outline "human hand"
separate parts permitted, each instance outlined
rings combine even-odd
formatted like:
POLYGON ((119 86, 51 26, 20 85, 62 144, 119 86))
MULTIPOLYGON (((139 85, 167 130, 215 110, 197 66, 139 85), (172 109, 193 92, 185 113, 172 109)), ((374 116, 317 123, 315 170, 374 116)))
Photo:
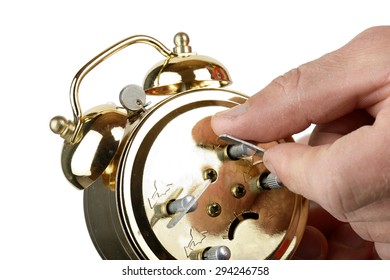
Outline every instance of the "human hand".
POLYGON ((341 222, 332 216, 316 203, 311 202, 309 212, 307 224, 304 234, 298 248, 293 257, 293 259, 303 260, 314 259, 312 260, 333 259, 360 259, 364 260, 379 259, 374 247, 374 243, 363 239, 355 232, 354 232, 349 223, 341 222))
POLYGON ((274 146, 266 151, 263 159, 266 167, 280 178, 289 189, 317 203, 338 220, 347 223, 363 239, 374 242, 377 253, 382 259, 390 259, 390 151, 389 147, 390 137, 390 26, 369 28, 343 47, 316 60, 303 65, 277 78, 266 87, 243 104, 212 117, 212 128, 218 136, 224 132, 243 139, 265 142, 281 139, 304 130, 312 123, 317 124, 309 140, 309 144, 289 143, 274 146))

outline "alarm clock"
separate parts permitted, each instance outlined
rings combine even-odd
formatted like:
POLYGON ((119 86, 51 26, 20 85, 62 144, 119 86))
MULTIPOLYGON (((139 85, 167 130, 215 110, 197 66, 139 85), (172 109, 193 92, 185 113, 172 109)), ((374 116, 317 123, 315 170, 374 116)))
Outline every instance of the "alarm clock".
POLYGON ((262 163, 262 151, 274 145, 294 140, 290 137, 267 143, 241 142, 232 136, 215 134, 211 128, 210 120, 215 113, 231 108, 246 101, 248 96, 225 87, 232 83, 229 73, 218 60, 192 52, 187 33, 180 32, 174 36, 174 47, 172 51, 154 38, 143 35, 132 36, 117 43, 96 56, 77 72, 70 86, 70 101, 74 117, 72 121, 58 115, 50 121, 50 129, 64 139, 61 162, 65 177, 72 185, 84 192, 84 215, 91 239, 102 259, 187 260, 288 259, 292 256, 302 237, 308 215, 308 201, 302 197, 289 191, 281 182, 271 183, 270 178, 274 178, 262 163), (147 73, 143 85, 126 85, 119 93, 119 105, 112 103, 97 106, 83 113, 78 97, 79 88, 83 78, 99 64, 114 54, 135 43, 142 43, 153 47, 165 57, 147 73))

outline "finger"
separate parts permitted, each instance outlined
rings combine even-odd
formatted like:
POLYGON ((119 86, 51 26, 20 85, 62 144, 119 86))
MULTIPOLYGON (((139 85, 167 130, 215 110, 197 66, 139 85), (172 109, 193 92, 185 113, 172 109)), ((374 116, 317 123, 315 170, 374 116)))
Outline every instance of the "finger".
POLYGON ((390 221, 385 221, 381 222, 355 222, 351 223, 351 226, 356 233, 363 238, 367 240, 376 242, 385 243, 390 243, 390 234, 389 236, 390 228, 390 221))
POLYGON ((374 243, 367 241, 363 239, 355 233, 349 224, 343 224, 336 229, 328 240, 329 251, 328 252, 328 259, 340 259, 359 260, 357 259, 366 260, 374 258, 373 249, 374 243))
POLYGON ((318 260, 325 259, 327 255, 328 250, 328 246, 327 241, 324 235, 316 228, 311 226, 307 226, 306 228, 300 244, 293 256, 293 259, 300 260, 318 260))
POLYGON ((380 258, 390 260, 390 243, 375 243, 375 247, 376 251, 380 258))
POLYGON ((390 28, 382 27, 367 30, 358 36, 345 46, 316 60, 301 66, 272 81, 268 86, 252 97, 247 102, 232 109, 215 115, 212 119, 212 126, 217 135, 224 133, 228 133, 241 138, 263 142, 284 138, 303 130, 313 123, 319 124, 329 122, 360 108, 370 108, 389 95, 389 91, 380 90, 388 84, 388 79, 390 56, 390 28))
POLYGON ((289 189, 318 203, 337 218, 346 221, 348 217, 345 214, 356 210, 366 205, 390 196, 389 184, 390 180, 390 152, 387 146, 390 141, 390 134, 388 130, 390 123, 390 111, 379 114, 373 126, 364 126, 342 137, 332 144, 313 147, 295 143, 280 144, 270 148, 265 152, 263 160, 267 168, 279 177, 289 189))
POLYGON ((324 124, 316 126, 310 136, 309 145, 314 146, 333 143, 334 142, 341 137, 365 125, 372 125, 374 121, 373 117, 364 110, 356 110, 351 113, 344 116, 334 121, 324 124))
POLYGON ((307 224, 314 227, 321 231, 324 236, 327 237, 339 226, 343 223, 341 222, 335 218, 316 203, 312 202, 311 200, 310 205, 308 217, 307 224))
POLYGON ((374 201, 373 203, 365 205, 358 209, 354 211, 347 213, 346 215, 349 222, 381 222, 390 221, 390 197, 380 200, 374 201))
POLYGON ((196 123, 192 129, 192 136, 194 140, 198 145, 211 146, 215 146, 224 145, 224 142, 221 140, 219 138, 214 132, 211 127, 211 116, 209 116, 202 119, 196 123))

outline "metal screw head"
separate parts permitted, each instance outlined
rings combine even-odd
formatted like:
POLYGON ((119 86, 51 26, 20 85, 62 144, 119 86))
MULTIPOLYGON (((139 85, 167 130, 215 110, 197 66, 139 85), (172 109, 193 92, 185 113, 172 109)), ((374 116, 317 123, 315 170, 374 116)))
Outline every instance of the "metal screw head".
POLYGON ((236 198, 241 198, 245 196, 246 192, 246 191, 244 186, 240 184, 238 184, 234 185, 231 189, 231 194, 236 198))
POLYGON ((208 179, 212 181, 210 182, 214 182, 216 181, 218 176, 217 171, 211 168, 209 168, 203 171, 203 179, 206 180, 208 179))
POLYGON ((207 214, 211 217, 216 217, 220 215, 222 210, 220 205, 217 203, 215 202, 213 202, 207 205, 207 214))

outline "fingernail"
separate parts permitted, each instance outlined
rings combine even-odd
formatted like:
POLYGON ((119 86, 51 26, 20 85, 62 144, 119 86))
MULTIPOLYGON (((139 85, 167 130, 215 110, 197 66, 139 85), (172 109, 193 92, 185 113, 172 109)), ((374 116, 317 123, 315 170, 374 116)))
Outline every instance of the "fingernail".
POLYGON ((248 108, 248 104, 246 101, 245 103, 238 105, 230 109, 223 111, 217 113, 216 115, 217 117, 232 118, 232 119, 243 114, 247 112, 248 108))

